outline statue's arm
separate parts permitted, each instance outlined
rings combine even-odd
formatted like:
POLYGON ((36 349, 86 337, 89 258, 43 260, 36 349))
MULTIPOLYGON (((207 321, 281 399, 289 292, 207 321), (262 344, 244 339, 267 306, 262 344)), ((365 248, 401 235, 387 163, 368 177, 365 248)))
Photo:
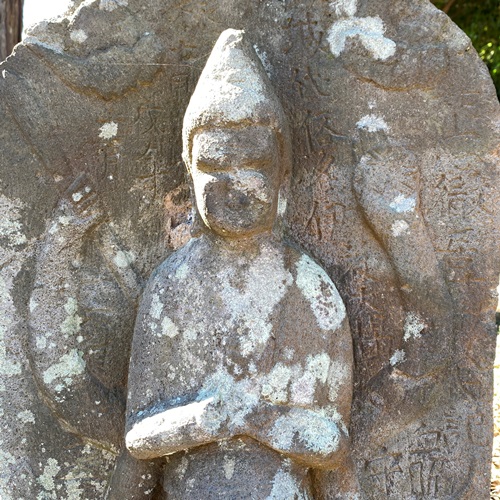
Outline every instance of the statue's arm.
POLYGON ((210 414, 214 409, 212 397, 204 400, 194 402, 181 406, 169 409, 140 419, 130 426, 130 430, 126 434, 126 445, 131 454, 136 458, 149 459, 171 454, 181 450, 188 449, 222 439, 229 436, 223 436, 221 432, 214 432, 210 425, 210 414))
POLYGON ((252 419, 250 436, 271 448, 309 467, 324 469, 334 469, 344 462, 349 452, 349 438, 346 427, 337 419, 320 410, 293 406, 276 405, 268 403, 264 403, 260 406, 258 414, 252 419))
POLYGON ((105 445, 118 448, 123 441, 124 414, 125 406, 123 395, 110 391, 88 372, 82 346, 83 338, 80 333, 84 318, 78 303, 79 287, 75 272, 81 258, 82 246, 86 238, 102 220, 102 213, 98 207, 92 190, 81 179, 69 193, 68 198, 61 201, 49 227, 37 261, 36 276, 30 303, 30 336, 31 364, 43 398, 68 430, 105 445))
MULTIPOLYGON (((328 372, 325 378, 309 382, 316 385, 314 394, 307 403, 304 397, 297 396, 300 392, 300 388, 309 384, 307 377, 302 380, 292 380, 290 384, 291 396, 288 402, 281 404, 274 404, 268 401, 261 402, 256 412, 246 421, 250 422, 253 437, 268 446, 312 468, 327 469, 335 469, 343 466, 349 460, 350 440, 348 432, 352 400, 353 384, 353 365, 352 336, 346 318, 336 330, 327 334, 324 348, 331 356, 328 372)), ((323 333, 318 331, 318 337, 323 338, 323 333)))

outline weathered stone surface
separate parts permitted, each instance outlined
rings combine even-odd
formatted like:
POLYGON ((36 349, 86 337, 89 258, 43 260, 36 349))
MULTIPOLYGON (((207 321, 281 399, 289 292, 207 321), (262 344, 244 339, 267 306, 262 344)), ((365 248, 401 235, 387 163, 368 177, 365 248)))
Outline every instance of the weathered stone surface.
MULTIPOLYGON (((292 137, 293 172, 285 219, 287 236, 309 252, 329 273, 344 300, 354 340, 355 385, 351 432, 358 475, 365 498, 488 498, 491 421, 491 370, 494 351, 494 290, 498 275, 498 103, 490 78, 466 36, 426 0, 269 1, 256 4, 241 0, 187 3, 183 1, 96 0, 83 2, 69 19, 40 26, 0 69, 1 158, 0 179, 0 402, 2 419, 0 491, 4 498, 101 498, 114 469, 131 480, 126 492, 141 499, 155 486, 128 456, 118 460, 128 359, 138 296, 153 269, 184 241, 189 220, 189 196, 181 158, 182 117, 211 47, 225 28, 245 29, 262 60, 287 115, 292 137)), ((335 498, 329 473, 315 473, 326 498, 335 498)))

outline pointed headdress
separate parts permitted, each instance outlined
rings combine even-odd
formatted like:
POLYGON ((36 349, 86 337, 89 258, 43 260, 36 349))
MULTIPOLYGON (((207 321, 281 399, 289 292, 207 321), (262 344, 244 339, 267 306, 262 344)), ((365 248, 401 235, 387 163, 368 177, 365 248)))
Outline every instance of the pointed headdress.
POLYGON ((189 169, 191 162, 191 152, 194 133, 204 128, 225 128, 241 126, 264 125, 276 131, 282 151, 281 155, 284 163, 288 165, 288 131, 284 111, 273 89, 270 81, 260 61, 253 48, 247 40, 243 31, 228 29, 221 34, 213 49, 194 91, 184 117, 183 128, 183 158, 189 169))

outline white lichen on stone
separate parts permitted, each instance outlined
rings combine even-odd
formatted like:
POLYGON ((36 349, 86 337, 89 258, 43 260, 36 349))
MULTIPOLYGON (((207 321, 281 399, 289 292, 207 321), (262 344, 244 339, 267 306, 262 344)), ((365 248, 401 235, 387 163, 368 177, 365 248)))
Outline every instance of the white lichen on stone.
POLYGON ((281 363, 277 363, 268 375, 264 377, 261 393, 264 398, 276 404, 288 402, 288 386, 292 373, 291 368, 281 363))
POLYGON ((309 302, 318 324, 321 329, 326 330, 335 330, 340 326, 346 315, 345 307, 341 298, 337 290, 326 272, 311 259, 307 256, 303 255, 296 264, 297 272, 296 283, 304 296, 309 302))
POLYGON ((383 117, 373 114, 369 114, 361 118, 356 124, 357 128, 367 130, 368 132, 387 131, 389 130, 389 128, 383 117))
POLYGON ((7 335, 15 325, 15 317, 16 313, 12 297, 10 291, 12 284, 11 280, 7 281, 0 274, 0 375, 9 377, 22 374, 22 369, 20 363, 14 361, 8 357, 6 346, 6 337, 7 335))
POLYGON ((308 372, 304 372, 298 379, 294 381, 291 387, 291 399, 293 403, 304 406, 312 403, 313 401, 316 388, 316 381, 312 374, 308 372))
POLYGON ((399 194, 389 205, 391 209, 397 213, 404 213, 413 212, 416 207, 416 197, 406 197, 402 194, 399 194))
POLYGON ((337 16, 346 16, 351 17, 355 16, 358 7, 357 4, 357 0, 333 0, 330 4, 331 9, 334 11, 337 16))
POLYGON ((275 307, 285 295, 287 289, 293 282, 293 277, 285 268, 282 256, 273 248, 264 247, 260 255, 251 263, 246 274, 246 280, 241 289, 232 286, 229 279, 222 277, 222 288, 220 295, 234 323, 249 332, 241 336, 240 343, 243 356, 247 355, 256 349, 264 347, 270 337, 272 329, 270 317, 275 307))
POLYGON ((348 492, 343 495, 345 495, 344 500, 361 500, 361 497, 359 493, 355 492, 348 492))
POLYGON ((35 344, 36 342, 36 347, 41 350, 46 348, 47 346, 47 341, 48 341, 47 337, 43 336, 37 336, 36 339, 35 344))
POLYGON ((72 222, 73 218, 70 216, 63 215, 58 217, 58 221, 61 225, 66 226, 67 226, 72 222))
POLYGON ((82 487, 81 480, 74 478, 66 478, 66 496, 65 500, 82 500, 85 492, 82 487))
POLYGON ((21 220, 21 211, 23 207, 22 203, 15 200, 11 200, 0 193, 0 214, 2 214, 0 218, 0 239, 4 240, 6 245, 10 247, 15 247, 27 243, 27 239, 23 231, 21 220))
POLYGON ((341 19, 333 24, 328 33, 327 39, 329 43, 332 54, 337 57, 344 51, 347 39, 357 37, 365 48, 370 52, 373 58, 380 60, 386 60, 395 54, 396 50, 396 43, 385 36, 385 29, 383 21, 377 16, 373 17, 358 18, 354 17, 341 19))
POLYGON ((64 309, 67 314, 66 318, 64 320, 60 326, 60 329, 63 334, 70 336, 76 335, 80 330, 81 324, 83 320, 77 313, 78 309, 78 304, 75 298, 70 297, 64 305, 64 309))
POLYGON ((404 350, 396 350, 393 354, 390 359, 390 364, 393 366, 402 362, 405 361, 406 357, 404 350))
POLYGON ((336 402, 338 395, 339 388, 345 383, 345 381, 350 374, 350 367, 346 364, 338 360, 334 360, 331 364, 328 376, 328 386, 329 390, 328 395, 330 402, 336 402))
POLYGON ((72 30, 70 33, 70 38, 75 42, 80 44, 85 42, 86 41, 88 37, 86 33, 81 29, 75 29, 77 30, 72 30))
POLYGON ((116 254, 113 260, 117 267, 121 268, 125 268, 129 266, 135 261, 135 255, 132 251, 127 251, 119 250, 116 254))
POLYGON ((73 349, 61 357, 59 362, 49 367, 43 374, 43 379, 46 384, 51 384, 58 379, 61 383, 57 385, 61 391, 65 386, 72 384, 73 377, 80 375, 85 371, 86 364, 82 357, 81 353, 74 349, 73 349))
POLYGON ((324 353, 316 355, 311 355, 307 357, 305 369, 299 377, 296 373, 291 388, 291 399, 295 404, 302 405, 309 405, 313 403, 317 382, 325 384, 327 379, 331 360, 327 353, 324 353))
POLYGON ((225 477, 227 480, 231 480, 234 474, 235 468, 236 463, 234 459, 225 456, 224 458, 223 467, 225 477))
POLYGON ((284 194, 280 191, 278 199, 278 208, 277 210, 278 216, 282 217, 285 215, 287 207, 287 198, 283 195, 284 194))
POLYGON ((409 228, 409 226, 407 222, 403 220, 397 220, 392 224, 391 231, 394 237, 398 237, 408 232, 409 228))
POLYGON ((276 421, 271 431, 270 439, 272 446, 280 450, 289 451, 293 449, 294 439, 302 442, 306 448, 312 452, 327 455, 337 450, 339 445, 340 435, 338 427, 333 420, 316 412, 300 408, 290 408, 288 414, 280 417, 276 421))
POLYGON ((149 313, 151 317, 157 320, 159 320, 161 316, 161 314, 163 310, 163 305, 160 298, 158 294, 154 294, 152 298, 150 309, 149 313))
POLYGON ((187 277, 189 271, 189 267, 186 263, 182 263, 176 270, 175 275, 175 279, 182 281, 183 280, 187 277))
POLYGON ((128 5, 128 0, 100 0, 99 6, 99 10, 112 11, 120 7, 124 7, 128 5))
POLYGON ((405 320, 404 329, 404 341, 407 341, 413 338, 414 339, 421 337, 421 333, 427 326, 420 316, 415 313, 408 313, 405 320))
POLYGON ((271 492, 267 499, 268 500, 287 500, 291 499, 298 500, 308 500, 308 498, 302 493, 300 488, 292 474, 285 468, 280 468, 273 479, 271 492))
POLYGON ((322 353, 315 355, 308 355, 306 362, 306 371, 312 374, 315 379, 322 383, 325 383, 327 379, 331 361, 329 355, 326 353, 322 353))
POLYGON ((258 46, 254 43, 253 47, 262 64, 267 75, 271 78, 272 72, 272 67, 269 60, 268 55, 265 51, 260 50, 258 46))
POLYGON ((30 490, 28 480, 19 468, 20 462, 29 452, 29 445, 25 437, 20 439, 18 432, 7 432, 9 418, 15 423, 15 415, 18 414, 20 424, 25 424, 24 420, 31 420, 29 414, 30 400, 22 397, 11 397, 16 394, 20 395, 28 394, 31 389, 27 377, 22 376, 25 361, 20 328, 23 321, 23 316, 15 305, 14 292, 17 276, 32 254, 32 248, 24 233, 22 222, 22 212, 24 205, 18 200, 9 198, 0 193, 0 340, 0 417, 6 424, 1 434, 0 447, 0 498, 11 498, 12 486, 18 484, 26 485, 26 491, 30 490))
POLYGON ((53 492, 55 488, 55 476, 60 472, 61 468, 58 464, 57 460, 53 458, 49 458, 46 465, 44 467, 42 475, 39 476, 38 481, 41 486, 48 492, 53 492))
POLYGON ((11 476, 12 472, 12 466, 16 466, 16 459, 6 448, 5 443, 2 439, 0 442, 0 498, 4 499, 2 495, 5 495, 6 499, 10 498, 6 495, 11 492, 12 484, 9 480, 11 476))
POLYGON ((177 327, 173 322, 168 316, 166 316, 162 319, 161 326, 161 335, 163 336, 167 336, 171 338, 172 338, 176 337, 179 333, 179 331, 177 327))
POLYGON ((244 379, 237 382, 234 379, 226 370, 221 368, 214 374, 207 378, 200 392, 198 401, 211 400, 204 413, 201 419, 204 428, 215 435, 224 422, 228 422, 231 428, 237 428, 244 425, 246 417, 259 402, 259 398, 253 389, 254 382, 244 379))
POLYGON ((116 136, 118 131, 118 124, 112 121, 112 122, 105 123, 99 130, 100 130, 100 132, 99 137, 106 140, 110 139, 116 136))
POLYGON ((187 471, 189 465, 189 461, 187 457, 183 456, 178 467, 176 469, 176 474, 177 472, 179 478, 182 479, 185 475, 187 471))
POLYGON ((17 415, 17 417, 21 422, 26 423, 35 423, 35 417, 33 413, 29 410, 25 410, 20 412, 17 415))

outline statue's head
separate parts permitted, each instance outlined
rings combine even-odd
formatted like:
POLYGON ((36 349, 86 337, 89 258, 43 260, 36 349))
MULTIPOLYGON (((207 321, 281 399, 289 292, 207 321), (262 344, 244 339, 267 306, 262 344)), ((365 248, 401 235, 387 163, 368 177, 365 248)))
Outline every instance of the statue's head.
POLYGON ((276 217, 279 189, 289 169, 289 143, 285 115, 259 59, 241 31, 227 30, 221 34, 210 56, 186 111, 183 129, 183 157, 192 178, 196 207, 206 227, 221 236, 235 238, 249 236, 272 229, 276 217))

